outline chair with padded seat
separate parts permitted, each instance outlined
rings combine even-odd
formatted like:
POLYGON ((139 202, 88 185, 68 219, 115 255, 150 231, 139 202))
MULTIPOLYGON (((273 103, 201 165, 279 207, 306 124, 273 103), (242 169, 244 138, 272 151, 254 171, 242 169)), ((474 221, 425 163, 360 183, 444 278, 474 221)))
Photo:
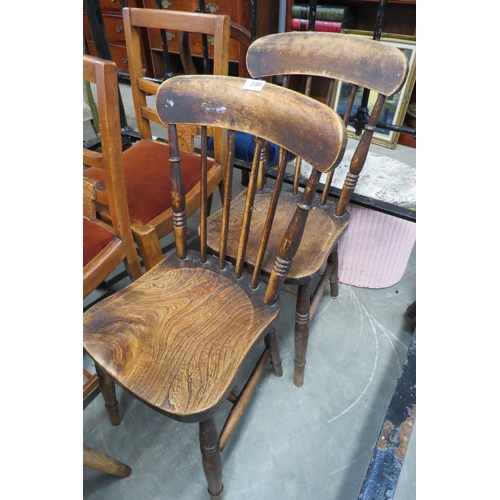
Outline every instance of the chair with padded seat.
MULTIPOLYGON (((133 238, 129 220, 123 168, 116 63, 84 54, 83 59, 84 81, 95 84, 99 126, 101 138, 101 151, 99 152, 83 148, 83 164, 100 171, 108 186, 110 219, 111 224, 105 223, 97 218, 95 202, 96 190, 102 187, 97 180, 83 175, 83 298, 87 297, 93 291, 123 262, 131 280, 143 275, 133 238)), ((84 399, 97 387, 97 376, 84 369, 84 399)))
POLYGON ((191 75, 173 77, 162 84, 157 94, 156 107, 162 121, 169 124, 171 186, 175 244, 175 250, 136 281, 95 305, 84 314, 84 347, 99 367, 99 381, 112 424, 117 425, 121 419, 113 381, 145 404, 171 418, 182 422, 199 424, 202 462, 211 499, 222 499, 223 493, 221 453, 240 418, 269 359, 275 375, 283 375, 274 324, 280 312, 279 291, 301 239, 321 173, 327 172, 341 161, 347 141, 346 127, 337 113, 323 104, 293 91, 269 83, 259 93, 243 88, 246 80, 240 77, 191 75), (286 165, 287 151, 300 155, 314 167, 302 196, 297 201, 280 247, 276 249, 267 285, 260 278, 262 263, 260 259, 251 271, 244 266, 250 228, 254 216, 262 220, 259 256, 264 256, 286 165), (201 127, 199 244, 195 250, 193 240, 187 245, 186 191, 184 187, 184 161, 179 152, 177 126, 187 123, 201 127), (228 227, 233 216, 231 202, 235 131, 250 133, 257 138, 256 154, 253 159, 250 179, 235 259, 228 259, 228 227), (208 224, 208 185, 207 130, 211 126, 228 136, 228 152, 221 165, 224 175, 220 240, 216 256, 209 253, 207 244, 211 228, 208 224), (272 202, 264 214, 254 203, 261 148, 266 140, 282 146, 272 202), (247 361, 261 349, 263 353, 239 396, 232 392, 247 361), (226 400, 234 404, 220 433, 216 429, 215 416, 226 400))
MULTIPOLYGON (((228 75, 229 42, 231 29, 229 16, 142 8, 123 8, 123 18, 133 101, 140 140, 123 152, 123 157, 129 212, 132 230, 144 267, 148 270, 163 259, 160 239, 171 233, 173 228, 172 210, 169 183, 170 176, 169 163, 170 149, 165 140, 152 138, 152 123, 161 124, 157 111, 148 105, 147 97, 156 94, 159 84, 143 75, 143 49, 141 43, 141 29, 155 30, 162 29, 177 32, 179 42, 184 39, 184 33, 201 33, 214 38, 213 74, 228 75)), ((192 147, 192 129, 187 126, 180 133, 184 141, 180 155, 188 168, 185 180, 187 217, 193 215, 199 208, 198 203, 200 184, 199 174, 196 168, 197 156, 192 147)), ((213 158, 208 161, 207 190, 211 193, 222 186, 222 172, 216 159, 223 155, 227 146, 225 136, 216 139, 213 158)), ((88 169, 86 175, 101 181, 104 187, 96 191, 99 217, 105 221, 109 221, 109 209, 105 182, 100 171, 88 169)))
MULTIPOLYGON (((288 87, 291 76, 298 75, 305 79, 304 94, 310 95, 312 76, 330 79, 329 90, 326 102, 331 103, 336 80, 352 83, 353 89, 344 119, 347 124, 358 88, 370 89, 378 94, 377 101, 354 154, 338 203, 327 197, 335 169, 330 170, 326 180, 322 195, 315 195, 313 203, 315 209, 310 213, 303 240, 284 283, 298 287, 295 317, 295 365, 294 384, 299 387, 303 385, 309 329, 309 324, 330 279, 331 296, 338 295, 338 266, 337 243, 347 228, 349 220, 347 207, 368 152, 372 136, 386 97, 398 91, 404 84, 408 71, 407 58, 398 48, 372 40, 345 34, 313 32, 288 32, 264 36, 253 42, 247 51, 247 69, 253 78, 265 78, 283 76, 283 86, 288 87), (311 284, 317 276, 321 276, 315 290, 311 294, 311 284)), ((284 189, 280 194, 278 209, 280 215, 273 226, 268 247, 269 256, 264 260, 263 269, 265 275, 269 275, 273 261, 273 256, 281 241, 295 205, 300 197, 299 186, 301 157, 295 163, 293 189, 284 189)), ((256 203, 267 207, 272 197, 272 188, 260 181, 256 197, 256 203)), ((253 267, 257 258, 258 239, 254 241, 252 227, 247 256, 247 264, 253 267)), ((236 241, 242 221, 241 216, 234 216, 229 229, 229 239, 236 241)), ((233 200, 234 214, 241 214, 246 195, 245 191, 233 200)), ((219 236, 215 231, 208 243, 211 249, 216 248, 219 236)), ((222 213, 218 212, 210 216, 209 223, 218 224, 222 213)), ((235 248, 229 248, 228 255, 235 258, 235 248)), ((297 121, 297 127, 304 128, 301 123, 297 121)))

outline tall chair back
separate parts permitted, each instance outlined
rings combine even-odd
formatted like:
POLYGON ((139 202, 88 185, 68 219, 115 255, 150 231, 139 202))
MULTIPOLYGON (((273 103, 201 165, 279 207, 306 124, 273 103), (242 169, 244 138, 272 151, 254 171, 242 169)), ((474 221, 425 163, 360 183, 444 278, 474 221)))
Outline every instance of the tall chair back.
MULTIPOLYGON (((159 83, 143 75, 143 61, 146 56, 142 42, 143 30, 157 31, 164 30, 175 32, 180 41, 186 32, 203 34, 214 38, 213 70, 216 74, 227 75, 230 32, 230 16, 141 8, 123 8, 123 19, 129 66, 130 80, 136 121, 140 139, 123 152, 124 169, 131 226, 145 269, 149 270, 162 260, 164 252, 161 240, 172 232, 173 226, 171 200, 169 186, 170 173, 168 160, 170 151, 163 133, 167 134, 155 109, 148 102, 158 91, 159 83), (156 133, 160 138, 153 137, 153 128, 156 124, 159 128, 156 133)), ((196 129, 187 123, 179 132, 181 156, 191 174, 185 177, 186 201, 186 212, 188 217, 197 212, 200 186, 199 172, 196 168, 197 156, 193 146, 196 129)), ((102 182, 103 188, 97 190, 99 216, 109 222, 109 208, 106 191, 107 184, 100 171, 90 168, 85 174, 102 182)), ((209 159, 207 188, 210 194, 218 188, 222 190, 222 173, 219 162, 209 159)), ((214 159, 227 153, 227 137, 223 134, 215 138, 214 159)))

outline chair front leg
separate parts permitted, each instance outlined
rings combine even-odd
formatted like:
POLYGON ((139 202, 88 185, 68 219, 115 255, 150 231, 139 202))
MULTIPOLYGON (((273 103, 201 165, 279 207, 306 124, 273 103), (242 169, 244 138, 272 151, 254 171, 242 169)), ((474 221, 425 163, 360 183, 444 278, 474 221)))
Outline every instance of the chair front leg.
POLYGON ((295 320, 295 358, 294 362, 295 366, 294 375, 294 383, 297 387, 301 387, 303 385, 306 360, 306 353, 309 334, 310 300, 310 286, 308 282, 307 284, 299 285, 298 290, 295 320))
POLYGON ((111 424, 114 426, 118 426, 121 422, 121 418, 119 413, 118 402, 116 395, 115 383, 104 371, 101 367, 96 364, 96 371, 98 376, 99 388, 105 402, 105 406, 108 412, 111 424))
POLYGON ((338 298, 338 285, 339 281, 338 270, 339 265, 338 258, 338 245, 335 245, 328 259, 329 262, 333 262, 333 266, 332 271, 329 278, 330 284, 330 291, 333 298, 338 298))
POLYGON ((163 255, 159 239, 155 229, 153 226, 146 225, 148 231, 140 232, 134 229, 134 238, 137 244, 140 256, 147 271, 148 271, 163 259, 163 255))
POLYGON ((265 336, 265 343, 266 347, 270 348, 270 361, 273 368, 274 374, 279 377, 283 376, 282 362, 280 356, 279 350, 279 346, 276 337, 276 332, 274 327, 271 332, 265 336))
POLYGON ((222 469, 222 460, 218 433, 217 433, 214 416, 208 420, 199 423, 199 436, 203 467, 207 482, 209 495, 212 500, 223 500, 222 469))

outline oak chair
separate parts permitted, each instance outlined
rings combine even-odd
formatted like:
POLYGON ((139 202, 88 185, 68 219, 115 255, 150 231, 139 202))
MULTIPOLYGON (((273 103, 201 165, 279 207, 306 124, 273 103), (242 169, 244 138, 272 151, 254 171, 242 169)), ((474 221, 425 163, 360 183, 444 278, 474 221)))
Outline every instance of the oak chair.
POLYGON ((259 92, 243 89, 245 79, 237 77, 192 75, 173 77, 162 84, 157 94, 156 106, 161 119, 169 125, 172 201, 176 250, 136 281, 94 306, 84 314, 84 347, 100 368, 98 381, 113 425, 121 422, 113 380, 144 403, 169 417, 187 423, 199 423, 202 460, 211 499, 222 499, 222 469, 221 452, 240 418, 268 359, 276 376, 283 375, 274 325, 280 312, 279 290, 291 264, 302 235, 321 172, 327 172, 341 160, 347 141, 346 129, 340 117, 325 105, 290 90, 268 84, 259 92), (232 216, 231 195, 235 130, 250 133, 257 137, 259 147, 267 140, 283 147, 272 202, 264 214, 254 200, 260 153, 256 148, 237 246, 237 258, 231 263, 227 258, 227 249, 235 243, 229 240, 227 230, 232 216), (302 197, 295 204, 292 219, 285 232, 281 246, 275 250, 268 285, 259 280, 262 262, 258 261, 250 273, 243 267, 251 222, 257 216, 262 222, 259 256, 264 254, 285 169, 287 155, 285 149, 301 155, 314 167, 302 197), (187 220, 184 181, 184 163, 179 153, 177 128, 186 122, 201 126, 202 139, 199 166, 202 178, 200 196, 199 248, 187 247, 187 220), (221 238, 216 257, 208 252, 207 130, 210 126, 221 130, 228 138, 228 151, 221 166, 224 170, 224 195, 222 199, 221 238), (260 347, 264 339, 264 351, 240 395, 231 392, 235 382, 251 352, 260 347), (227 398, 234 405, 219 436, 213 418, 227 398))
MULTIPOLYGON (((284 283, 298 287, 295 317, 295 363, 294 384, 299 387, 303 385, 309 329, 309 324, 330 279, 331 296, 338 295, 338 267, 337 244, 348 225, 349 217, 347 207, 366 159, 372 135, 386 97, 398 91, 404 83, 408 70, 406 57, 399 49, 375 41, 343 34, 312 32, 289 32, 265 36, 252 43, 247 53, 247 69, 253 78, 266 78, 282 75, 284 88, 289 85, 290 75, 305 75, 305 95, 310 95, 312 76, 318 76, 330 79, 327 103, 332 101, 335 79, 355 84, 344 119, 347 123, 358 87, 368 88, 378 93, 377 101, 352 160, 338 204, 328 197, 329 188, 335 169, 329 171, 322 196, 316 195, 313 200, 314 210, 310 213, 303 240, 284 283), (318 275, 322 276, 312 294, 311 283, 318 275)), ((273 261, 272 256, 279 246, 295 205, 300 197, 299 186, 301 158, 299 154, 295 164, 293 189, 281 191, 278 207, 279 216, 273 226, 268 247, 269 257, 264 260, 263 269, 265 275, 269 275, 273 261)), ((264 207, 270 203, 272 192, 261 172, 256 198, 256 202, 264 207)), ((256 263, 258 243, 251 236, 247 253, 247 264, 252 266, 256 263)), ((235 238, 242 223, 242 218, 235 215, 229 228, 230 239, 235 238)), ((245 202, 246 191, 233 200, 234 213, 241 213, 245 202)), ((213 238, 208 241, 210 249, 216 248, 218 238, 216 232, 211 232, 213 238)), ((209 220, 209 225, 218 223, 221 213, 214 213, 209 220)), ((229 256, 235 257, 234 248, 228 251, 229 256)))
MULTIPOLYGON (((83 298, 87 297, 94 290, 123 262, 132 281, 142 275, 142 271, 131 231, 127 206, 121 147, 121 137, 116 63, 87 55, 83 55, 83 71, 84 81, 95 84, 97 99, 97 113, 101 138, 101 153, 83 148, 83 163, 102 173, 102 178, 106 180, 109 202, 110 224, 102 222, 97 218, 95 202, 97 190, 100 186, 100 182, 83 174, 83 298)), ((84 367, 84 376, 86 380, 83 390, 84 399, 97 387, 97 378, 95 374, 90 374, 84 367)))
MULTIPOLYGON (((159 240, 172 232, 173 226, 171 199, 169 187, 170 169, 168 161, 170 154, 169 146, 165 141, 154 139, 151 127, 152 123, 162 124, 156 111, 148 105, 147 97, 156 94, 160 84, 143 76, 142 60, 141 29, 163 29, 177 32, 179 41, 184 40, 184 33, 202 33, 214 38, 213 74, 227 76, 230 32, 230 16, 138 8, 123 8, 123 18, 133 101, 140 140, 123 152, 123 159, 131 227, 145 268, 149 270, 164 258, 159 240)), ((192 146, 193 128, 187 125, 179 133, 182 139, 180 155, 188 169, 185 181, 186 196, 186 211, 188 218, 199 209, 198 203, 200 186, 200 178, 196 166, 197 157, 192 146)), ((222 172, 219 162, 213 160, 224 154, 227 147, 227 139, 222 135, 215 140, 214 159, 209 159, 207 185, 209 193, 222 186, 222 172)), ((96 191, 100 218, 109 222, 109 208, 105 182, 100 172, 92 169, 86 173, 103 183, 104 188, 96 191)))

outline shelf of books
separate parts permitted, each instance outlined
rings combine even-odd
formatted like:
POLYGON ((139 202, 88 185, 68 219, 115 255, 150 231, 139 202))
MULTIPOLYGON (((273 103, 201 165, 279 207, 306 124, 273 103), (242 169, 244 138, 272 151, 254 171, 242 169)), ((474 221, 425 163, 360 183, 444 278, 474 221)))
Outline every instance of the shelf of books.
MULTIPOLYGON (((373 31, 375 27, 377 12, 381 0, 318 0, 316 10, 315 31, 322 31, 339 32, 343 29, 353 29, 373 31)), ((415 35, 416 27, 416 0, 388 0, 382 31, 388 33, 406 35, 415 35)), ((286 31, 309 31, 309 8, 310 2, 287 0, 286 31)))
MULTIPOLYGON (((317 0, 316 5, 316 12, 314 24, 314 31, 341 32, 351 33, 363 36, 370 36, 375 29, 380 0, 317 0)), ((411 54, 416 42, 416 0, 388 0, 382 25, 381 39, 390 40, 394 43, 405 44, 409 44, 411 54)), ((287 0, 286 31, 310 31, 310 2, 287 0)), ((311 95, 315 99, 325 102, 327 93, 327 81, 320 77, 315 77, 312 82, 311 95)), ((394 124, 412 128, 416 128, 416 114, 399 117, 398 122, 394 124)), ((409 105, 416 109, 416 86, 414 77, 405 99, 409 99, 409 105)), ((399 143, 416 148, 416 142, 412 135, 406 134, 399 134, 399 143)), ((303 78, 295 77, 291 81, 292 88, 302 88, 305 83, 303 78)))

